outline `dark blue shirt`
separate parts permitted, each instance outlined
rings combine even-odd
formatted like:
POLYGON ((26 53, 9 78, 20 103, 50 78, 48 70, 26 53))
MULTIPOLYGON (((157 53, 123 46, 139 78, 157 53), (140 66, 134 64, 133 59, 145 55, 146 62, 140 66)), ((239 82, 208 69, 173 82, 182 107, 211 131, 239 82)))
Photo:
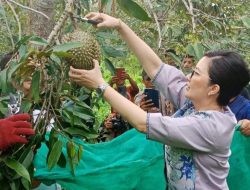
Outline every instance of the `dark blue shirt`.
POLYGON ((250 100, 247 99, 240 95, 238 96, 228 105, 232 111, 235 115, 235 116, 238 121, 244 119, 250 119, 250 100))

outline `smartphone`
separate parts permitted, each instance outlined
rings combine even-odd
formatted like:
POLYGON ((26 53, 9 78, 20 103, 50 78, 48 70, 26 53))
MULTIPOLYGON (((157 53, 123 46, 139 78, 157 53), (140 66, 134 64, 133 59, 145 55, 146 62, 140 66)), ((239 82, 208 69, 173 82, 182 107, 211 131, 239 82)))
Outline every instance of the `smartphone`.
POLYGON ((124 75, 125 71, 125 68, 116 68, 116 76, 118 77, 122 77, 120 76, 124 75))
POLYGON ((144 94, 148 96, 144 98, 147 99, 145 100, 151 99, 153 104, 154 104, 155 107, 159 108, 159 91, 151 88, 145 88, 144 90, 144 94))
POLYGON ((125 97, 127 97, 127 90, 126 86, 118 86, 117 89, 118 92, 125 97))

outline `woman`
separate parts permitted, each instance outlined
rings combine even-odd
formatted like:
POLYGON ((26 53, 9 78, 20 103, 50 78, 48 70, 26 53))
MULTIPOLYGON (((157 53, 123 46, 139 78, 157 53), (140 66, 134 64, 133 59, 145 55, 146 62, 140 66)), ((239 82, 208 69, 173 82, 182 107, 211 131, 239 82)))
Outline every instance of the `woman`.
POLYGON ((231 98, 236 96, 250 80, 249 71, 246 64, 239 55, 233 52, 214 52, 205 54, 197 65, 188 81, 182 72, 171 66, 162 63, 159 57, 124 23, 120 20, 101 13, 89 13, 86 18, 98 20, 97 28, 113 28, 117 30, 121 36, 128 44, 139 60, 144 69, 152 80, 155 86, 162 92, 166 99, 169 99, 176 107, 181 108, 174 114, 173 118, 167 116, 163 117, 160 113, 147 113, 120 95, 106 83, 103 78, 97 61, 94 60, 95 64, 95 69, 88 71, 71 68, 69 75, 71 79, 81 85, 92 89, 96 89, 110 105, 125 118, 139 131, 147 134, 148 139, 154 140, 165 144, 165 148, 167 175, 169 189, 228 189, 226 179, 229 169, 228 160, 230 153, 230 146, 236 122, 236 120, 230 109, 226 106, 231 98))

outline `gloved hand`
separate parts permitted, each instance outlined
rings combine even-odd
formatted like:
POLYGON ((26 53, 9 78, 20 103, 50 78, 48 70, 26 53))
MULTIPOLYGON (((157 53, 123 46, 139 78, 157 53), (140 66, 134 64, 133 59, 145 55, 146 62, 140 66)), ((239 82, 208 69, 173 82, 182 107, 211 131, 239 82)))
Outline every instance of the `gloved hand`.
POLYGON ((14 115, 5 119, 0 119, 0 150, 4 150, 6 149, 12 145, 18 143, 26 144, 28 142, 26 138, 26 135, 33 135, 36 133, 35 132, 31 127, 31 123, 27 121, 30 120, 30 115, 28 114, 16 114, 18 115, 14 115))

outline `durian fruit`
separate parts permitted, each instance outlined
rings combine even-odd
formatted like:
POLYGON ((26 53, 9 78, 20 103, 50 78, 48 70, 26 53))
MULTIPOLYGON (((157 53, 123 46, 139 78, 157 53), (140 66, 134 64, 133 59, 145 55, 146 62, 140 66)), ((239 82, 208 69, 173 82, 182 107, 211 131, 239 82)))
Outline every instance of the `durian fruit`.
POLYGON ((62 43, 71 42, 81 42, 83 46, 76 48, 74 48, 68 51, 69 55, 70 53, 70 58, 67 59, 67 62, 75 68, 80 69, 90 70, 94 68, 93 58, 99 61, 100 57, 100 47, 98 43, 94 37, 90 34, 86 32, 78 30, 77 30, 72 33, 70 33, 66 35, 62 38, 62 43))

